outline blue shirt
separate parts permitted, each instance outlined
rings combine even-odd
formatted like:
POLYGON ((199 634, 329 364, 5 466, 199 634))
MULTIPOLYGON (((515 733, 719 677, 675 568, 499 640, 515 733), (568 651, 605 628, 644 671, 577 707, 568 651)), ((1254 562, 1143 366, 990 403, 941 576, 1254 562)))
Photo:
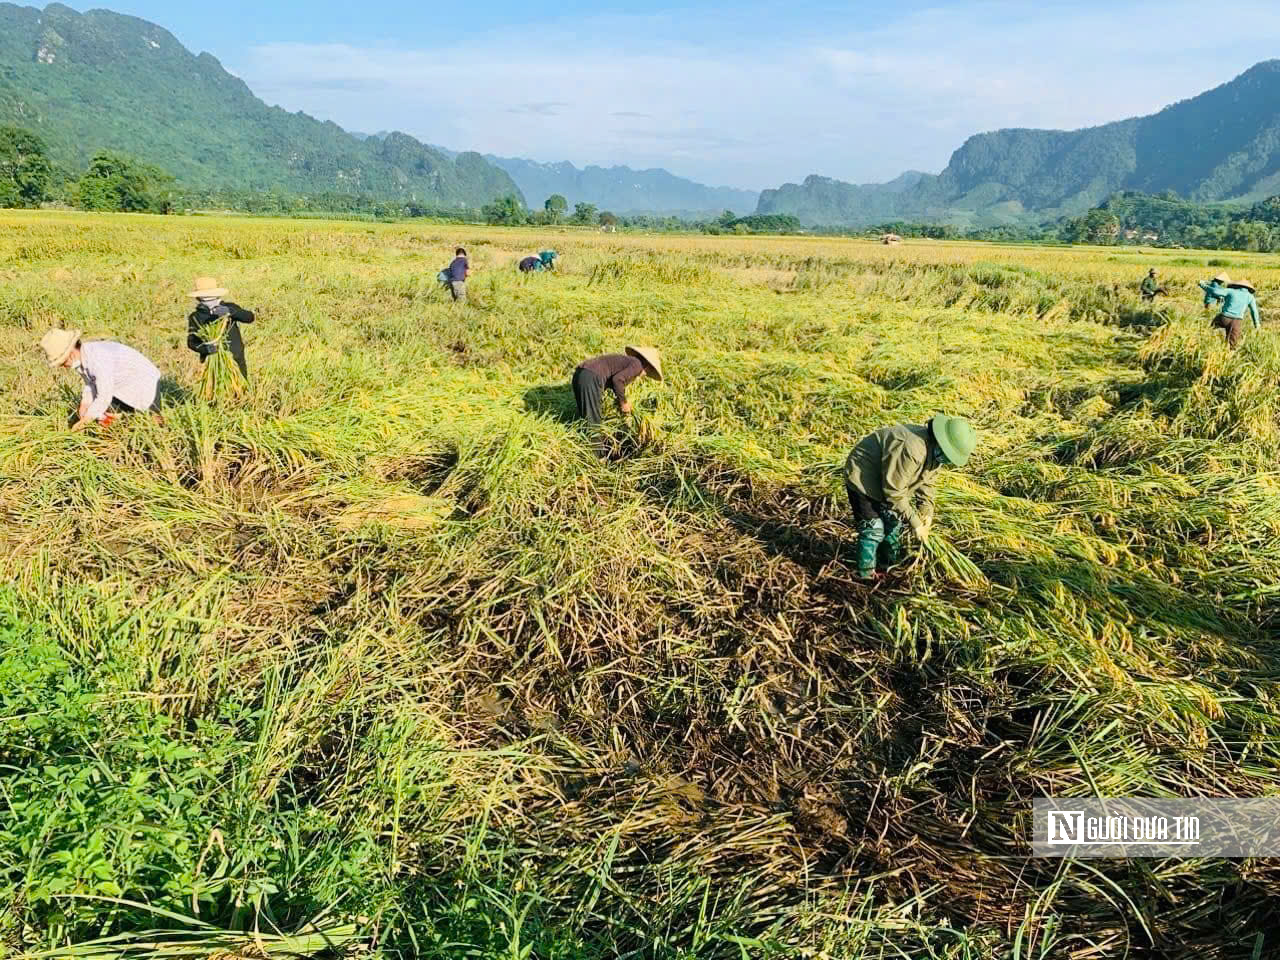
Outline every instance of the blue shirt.
POLYGON ((1203 283, 1199 284, 1205 291, 1204 306, 1209 307, 1216 302, 1222 302, 1221 312, 1224 317, 1242 320, 1247 312, 1251 315, 1254 328, 1260 328, 1260 315, 1255 296, 1249 291, 1241 287, 1232 287, 1211 283, 1203 283))
POLYGON ((466 257, 456 257, 445 271, 448 275, 451 282, 465 282, 468 268, 468 261, 466 257))

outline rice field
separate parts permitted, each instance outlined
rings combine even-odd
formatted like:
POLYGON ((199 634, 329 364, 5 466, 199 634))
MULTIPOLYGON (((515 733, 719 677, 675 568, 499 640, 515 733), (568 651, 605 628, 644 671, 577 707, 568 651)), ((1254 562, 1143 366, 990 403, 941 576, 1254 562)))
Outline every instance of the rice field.
POLYGON ((380 956, 527 960, 821 958, 1262 958, 1280 952, 1280 870, 1270 860, 1054 861, 1028 857, 1034 796, 1266 796, 1280 793, 1280 398, 1280 338, 1270 324, 1229 354, 1194 284, 1221 268, 1255 282, 1266 318, 1280 282, 1276 259, 1252 255, 798 238, 646 236, 445 226, 3 213, 0 232, 0 956, 380 956), (968 469, 943 473, 933 543, 874 590, 854 580, 856 536, 840 473, 850 447, 870 429, 943 411, 972 418, 982 442, 968 469), (70 434, 79 383, 44 366, 34 344, 54 324, 137 346, 169 376, 163 422, 142 415, 70 434), (196 275, 212 275, 259 319, 244 331, 251 380, 241 395, 201 399, 201 366, 186 346, 187 293, 196 275), (660 345, 667 381, 634 384, 635 422, 612 419, 603 461, 574 423, 569 378, 578 361, 631 343, 660 345), (456 307, 434 281, 458 243, 471 251, 470 304, 456 307), (518 275, 514 262, 547 245, 561 254, 556 274, 518 275), (1153 265, 1173 295, 1149 311, 1136 286, 1153 265))

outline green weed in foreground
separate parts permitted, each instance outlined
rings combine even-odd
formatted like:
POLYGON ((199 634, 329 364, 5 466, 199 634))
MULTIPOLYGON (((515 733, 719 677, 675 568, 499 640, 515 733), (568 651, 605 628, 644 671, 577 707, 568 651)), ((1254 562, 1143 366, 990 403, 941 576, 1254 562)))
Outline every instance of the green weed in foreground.
MULTIPOLYGON (((1269 328, 1229 355, 1197 309, 1194 268, 1157 263, 1177 296, 1158 314, 1137 305, 1133 270, 1091 251, 748 238, 556 237, 564 272, 525 283, 513 271, 527 233, 426 236, 418 227, 32 216, 5 216, 0 376, 13 410, 0 437, 0 562, 7 582, 0 740, 0 898, 13 951, 210 953, 256 936, 268 952, 315 951, 315 936, 389 956, 591 958, 1195 956, 1226 959, 1276 945, 1276 872, 1264 861, 1046 863, 1024 857, 1031 798, 1039 794, 1257 795, 1277 792, 1275 629, 1280 568, 1280 429, 1274 397, 1280 350, 1269 328), (244 399, 211 410, 195 398, 105 433, 67 434, 73 391, 31 358, 41 328, 59 321, 139 345, 192 396, 200 370, 184 344, 185 283, 212 272, 261 309, 247 340, 254 378, 244 399), (984 443, 971 468, 943 483, 937 543, 875 593, 857 584, 838 464, 864 431, 942 409, 975 418, 984 443), (637 385, 644 443, 619 426, 615 460, 600 463, 572 424, 568 375, 584 355, 639 341, 661 344, 672 368, 667 383, 637 385), (442 300, 431 267, 459 240, 477 249, 471 308, 442 300)), ((1277 270, 1255 257, 1247 269, 1266 295, 1277 270)))

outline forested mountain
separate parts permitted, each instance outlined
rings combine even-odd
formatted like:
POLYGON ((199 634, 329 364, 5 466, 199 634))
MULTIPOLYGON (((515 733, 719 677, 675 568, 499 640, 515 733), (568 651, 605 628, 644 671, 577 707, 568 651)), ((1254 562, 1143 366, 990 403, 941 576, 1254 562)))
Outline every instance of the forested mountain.
POLYGON ((905 191, 900 184, 859 186, 817 176, 762 193, 758 212, 794 214, 809 223, 872 223, 894 218, 951 222, 963 225, 1040 220, 1081 213, 1118 191, 1129 190, 1157 193, 1170 190, 1197 202, 1260 199, 1280 191, 1280 60, 1262 62, 1229 83, 1151 115, 1077 131, 1011 129, 976 135, 955 152, 942 174, 922 177, 905 191))
POLYGON ((570 207, 581 201, 615 213, 719 213, 726 209, 746 214, 754 210, 760 197, 755 192, 726 187, 709 187, 674 175, 663 169, 634 170, 624 166, 607 167, 588 166, 580 170, 570 163, 543 163, 521 158, 503 158, 488 156, 488 160, 507 172, 521 189, 530 204, 539 207, 550 195, 559 194, 566 198, 570 207))
POLYGON ((510 177, 473 152, 450 157, 403 134, 360 140, 332 124, 265 104, 209 54, 192 55, 165 29, 143 20, 98 9, 82 14, 56 2, 42 10, 0 2, 0 122, 34 131, 47 143, 54 162, 68 170, 80 170, 96 151, 107 148, 123 151, 166 169, 188 188, 356 193, 437 208, 476 208, 502 194, 519 192, 510 177))

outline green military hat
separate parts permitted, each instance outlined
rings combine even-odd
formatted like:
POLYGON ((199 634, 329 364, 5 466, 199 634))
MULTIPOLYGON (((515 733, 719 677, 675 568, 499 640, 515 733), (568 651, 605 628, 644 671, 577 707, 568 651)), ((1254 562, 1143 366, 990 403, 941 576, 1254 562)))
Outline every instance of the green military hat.
POLYGON ((966 465, 977 444, 977 434, 973 427, 964 419, 943 414, 938 414, 929 422, 935 439, 949 463, 959 467, 966 465))

